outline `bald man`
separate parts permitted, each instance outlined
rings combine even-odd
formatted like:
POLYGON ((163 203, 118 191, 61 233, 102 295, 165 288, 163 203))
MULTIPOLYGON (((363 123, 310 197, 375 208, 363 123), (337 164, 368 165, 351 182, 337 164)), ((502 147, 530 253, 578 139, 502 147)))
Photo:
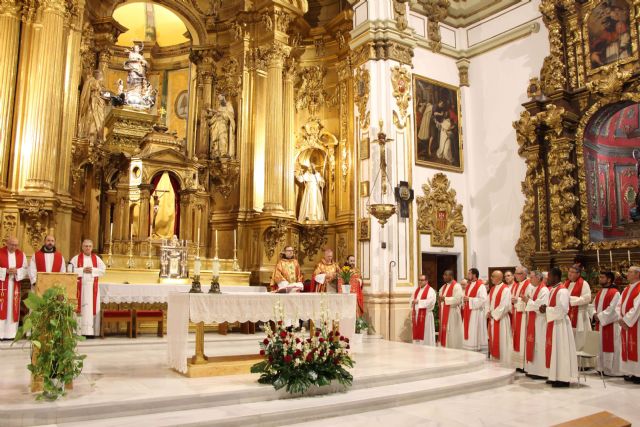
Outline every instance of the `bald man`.
POLYGON ((489 339, 489 352, 492 359, 500 361, 500 363, 507 366, 511 365, 512 338, 510 322, 511 302, 511 295, 510 288, 503 281, 503 273, 496 269, 491 275, 491 281, 492 285, 486 305, 487 316, 490 320, 488 329, 489 339))
POLYGON ((77 313, 80 315, 79 324, 81 335, 89 337, 98 335, 100 330, 100 299, 98 282, 98 278, 105 274, 106 267, 104 263, 97 255, 92 252, 93 248, 93 242, 87 238, 82 244, 82 252, 71 259, 70 264, 70 272, 76 273, 78 280, 77 288, 78 302, 77 313))
POLYGON ((36 282, 38 272, 50 272, 61 273, 65 272, 65 260, 61 253, 56 250, 55 243, 55 237, 51 235, 46 235, 44 244, 39 251, 35 252, 31 259, 29 266, 29 276, 32 287, 36 282))
POLYGON ((4 340, 13 339, 17 331, 20 314, 20 281, 28 276, 27 263, 27 259, 23 252, 18 249, 18 238, 11 236, 6 241, 6 245, 0 249, 0 339, 4 340))

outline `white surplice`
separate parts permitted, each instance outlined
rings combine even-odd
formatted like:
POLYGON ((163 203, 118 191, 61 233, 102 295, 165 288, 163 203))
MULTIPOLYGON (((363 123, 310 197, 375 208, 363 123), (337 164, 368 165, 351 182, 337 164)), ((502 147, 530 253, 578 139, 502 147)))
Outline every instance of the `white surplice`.
MULTIPOLYGON (((462 349, 463 327, 461 313, 461 307, 463 303, 463 298, 464 294, 461 286, 459 283, 455 283, 451 297, 446 297, 449 287, 453 285, 449 283, 443 286, 440 290, 440 296, 445 296, 444 305, 450 306, 446 334, 447 332, 446 343, 446 348, 462 349)), ((441 305, 440 310, 444 307, 441 305)))
MULTIPOLYGON (((547 321, 546 314, 540 312, 540 307, 544 305, 548 305, 549 295, 549 291, 547 287, 540 283, 541 288, 534 302, 533 297, 537 289, 532 284, 529 288, 527 296, 530 298, 527 303, 525 309, 525 313, 526 319, 523 319, 523 324, 529 325, 529 313, 533 312, 536 314, 535 319, 535 335, 533 361, 525 361, 525 370, 527 374, 543 377, 548 377, 548 369, 546 366, 546 339, 547 321)), ((526 329, 524 330, 525 340, 524 347, 521 347, 523 357, 526 357, 526 329)))
POLYGON ((93 286, 94 278, 103 276, 107 268, 99 256, 97 258, 97 267, 93 267, 91 256, 83 255, 83 267, 78 268, 78 255, 74 256, 70 262, 69 272, 76 273, 78 277, 82 277, 82 287, 80 317, 78 321, 81 335, 89 336, 98 335, 100 330, 100 296, 98 287, 96 299, 96 316, 93 315, 93 286), (91 267, 91 273, 83 273, 85 267, 91 267))
MULTIPOLYGON (((62 273, 66 272, 66 265, 65 260, 63 255, 60 269, 57 271, 52 271, 53 267, 54 259, 54 253, 44 253, 46 272, 53 272, 58 273, 58 272, 62 273)), ((30 260, 29 267, 29 278, 32 285, 36 283, 37 277, 37 268, 35 259, 35 255, 33 255, 30 260)))
MULTIPOLYGON (((626 307, 629 301, 627 301, 636 286, 640 286, 640 282, 638 282, 629 285, 629 290, 624 300, 621 295, 617 308, 618 313, 622 314, 624 312, 622 319, 627 326, 631 327, 639 321, 640 311, 640 294, 634 299, 632 308, 625 312, 621 309, 626 307)), ((638 361, 627 360, 627 361, 621 361, 621 371, 626 375, 640 377, 640 356, 638 361)), ((640 343, 640 327, 638 327, 637 338, 637 343, 640 343)))
POLYGON ((578 314, 576 327, 574 333, 576 349, 581 350, 584 346, 586 331, 592 331, 588 308, 591 301, 591 291, 589 283, 584 279, 580 297, 570 296, 575 286, 575 282, 571 282, 569 285, 568 290, 570 297, 570 307, 578 306, 578 314))
MULTIPOLYGON (((485 313, 485 307, 487 299, 487 291, 485 286, 477 280, 467 285, 467 289, 469 289, 468 295, 471 295, 476 287, 478 287, 476 297, 470 298, 467 304, 471 309, 471 313, 469 321, 468 339, 464 339, 464 329, 463 330, 463 349, 474 351, 486 351, 488 343, 487 332, 487 325, 485 313)), ((463 329, 464 327, 464 302, 462 306, 463 324, 463 329)))
POLYGON ((427 291, 428 293, 426 299, 421 299, 422 295, 425 290, 418 291, 417 299, 413 300, 415 302, 414 309, 416 318, 418 316, 419 310, 426 309, 425 323, 424 328, 424 335, 423 340, 413 340, 413 343, 428 346, 436 346, 435 333, 435 326, 433 312, 437 298, 436 291, 427 284, 425 287, 429 289, 427 291))
POLYGON ((532 289, 535 289, 528 280, 521 283, 514 283, 511 289, 511 297, 517 299, 513 305, 513 320, 512 329, 514 340, 515 340, 516 317, 517 313, 522 313, 522 318, 520 326, 520 342, 519 351, 515 351, 515 341, 512 350, 512 361, 515 367, 522 368, 524 363, 526 344, 526 336, 527 314, 525 310, 526 305, 522 299, 522 295, 526 295, 530 297, 533 295, 532 289), (524 291, 522 292, 522 287, 525 287, 524 291))
MULTIPOLYGON (((14 321, 13 313, 14 305, 14 290, 15 286, 20 286, 20 281, 29 276, 28 275, 27 260, 23 252, 22 254, 22 267, 18 269, 16 275, 10 274, 9 276, 7 268, 0 268, 0 281, 7 281, 8 291, 6 296, 7 310, 7 316, 6 320, 0 320, 0 339, 14 339, 18 328, 18 321, 14 321)), ((16 252, 8 252, 8 268, 16 268, 16 252)))
POLYGON ((555 289, 550 292, 549 300, 552 300, 554 292, 557 292, 555 303, 555 307, 547 307, 546 312, 547 322, 554 322, 552 337, 552 347, 548 379, 554 381, 570 382, 578 379, 578 368, 576 350, 571 323, 568 316, 570 296, 569 291, 565 288, 555 289))
MULTIPOLYGON (((512 341, 512 337, 510 321, 511 303, 511 293, 509 288, 506 284, 502 283, 493 287, 489 294, 485 308, 486 312, 490 314, 491 318, 489 324, 490 334, 494 334, 494 321, 499 321, 499 358, 490 357, 495 360, 499 360, 504 366, 511 366, 511 353, 513 348, 512 341), (502 292, 500 298, 498 303, 498 295, 502 292)), ((491 347, 488 352, 491 354, 491 347)))
POLYGON ((619 314, 616 309, 620 298, 620 293, 615 294, 608 306, 604 305, 607 288, 603 288, 601 292, 603 292, 599 299, 597 307, 593 307, 600 326, 599 330, 601 346, 598 361, 598 369, 608 376, 621 376, 622 374, 620 365, 621 361, 620 344, 621 344, 620 331, 620 325, 617 323, 620 318, 619 314), (602 328, 613 323, 613 352, 604 352, 604 346, 602 328))

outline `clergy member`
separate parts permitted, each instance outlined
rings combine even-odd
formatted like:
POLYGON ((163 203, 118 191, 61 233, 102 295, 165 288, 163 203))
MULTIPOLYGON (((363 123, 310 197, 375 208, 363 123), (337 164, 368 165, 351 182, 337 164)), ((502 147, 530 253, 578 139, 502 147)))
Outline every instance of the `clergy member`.
POLYGON ((587 331, 591 331, 590 315, 589 317, 588 307, 591 301, 591 290, 589 284, 581 277, 582 267, 576 264, 569 268, 568 274, 568 278, 565 282, 565 286, 570 294, 570 301, 569 316, 572 328, 575 329, 575 338, 576 350, 580 350, 583 348, 587 331))
POLYGON ((47 235, 45 238, 45 242, 39 251, 35 252, 30 261, 29 268, 29 276, 32 287, 36 282, 38 272, 44 272, 65 273, 65 260, 61 253, 56 250, 55 243, 55 237, 51 235, 47 235))
POLYGON ((426 275, 421 275, 416 289, 411 300, 412 324, 412 330, 413 342, 421 345, 436 346, 433 311, 437 298, 436 293, 428 283, 426 275))
POLYGON ((18 239, 15 237, 9 237, 6 241, 6 246, 0 249, 0 339, 11 339, 15 338, 20 317, 20 312, 21 290, 20 281, 28 276, 27 261, 26 257, 23 252, 18 249, 18 239))
POLYGON ((630 284, 623 292, 618 304, 618 311, 621 317, 619 321, 621 328, 621 370, 625 376, 625 380, 640 384, 640 366, 638 354, 638 350, 640 335, 640 329, 638 325, 640 313, 640 267, 636 266, 632 266, 628 268, 627 278, 630 284))
MULTIPOLYGON (((351 269, 352 273, 350 281, 350 293, 356 294, 357 298, 357 302, 356 311, 357 317, 361 317, 363 315, 364 309, 362 276, 360 270, 356 266, 356 259, 354 255, 349 255, 345 264, 347 266, 351 269)), ((340 277, 338 281, 340 288, 342 285, 342 280, 340 277)))
POLYGON ((511 293, 509 288, 503 281, 503 274, 499 269, 492 272, 490 279, 493 285, 489 293, 485 309, 490 320, 489 329, 489 353, 492 359, 500 361, 502 365, 511 366, 512 336, 510 322, 511 300, 511 293))
POLYGON ((338 264, 333 259, 333 251, 327 247, 324 252, 324 256, 316 267, 313 273, 313 280, 316 284, 316 291, 318 292, 337 293, 337 281, 340 268, 338 264))
POLYGON ((548 369, 546 366, 546 344, 547 322, 545 310, 548 304, 549 290, 544 283, 544 277, 541 271, 533 271, 530 275, 530 285, 527 293, 522 297, 522 301, 526 304, 525 309, 526 316, 523 323, 525 326, 526 343, 522 349, 525 354, 526 361, 524 370, 526 371, 527 376, 533 379, 546 379, 548 376, 548 369))
POLYGON ((90 239, 85 239, 82 244, 82 252, 71 259, 70 264, 70 272, 76 273, 78 277, 77 294, 78 303, 77 312, 80 317, 79 324, 80 330, 80 334, 84 336, 94 336, 99 334, 100 328, 100 296, 98 282, 98 278, 105 274, 106 267, 103 262, 96 254, 92 253, 93 247, 93 243, 90 239))
POLYGON ((464 295, 461 287, 453 278, 453 272, 447 269, 443 274, 443 278, 445 283, 439 291, 439 298, 440 306, 439 310, 440 324, 439 340, 442 347, 462 349, 463 327, 460 308, 463 303, 463 299, 464 295))
POLYGON ((596 321, 596 331, 599 332, 601 345, 598 360, 598 370, 609 376, 622 376, 620 368, 621 357, 620 352, 620 325, 617 323, 620 318, 617 308, 620 298, 620 294, 614 283, 615 277, 612 272, 601 272, 599 276, 599 282, 601 289, 596 296, 594 302, 594 317, 596 321))
POLYGON ((513 307, 512 318, 513 344, 512 360, 516 367, 516 371, 523 372, 525 350, 526 330, 526 321, 525 308, 527 303, 524 299, 524 295, 530 295, 532 291, 532 286, 528 277, 528 270, 522 266, 517 266, 514 274, 515 280, 511 288, 511 302, 513 307))
POLYGON ((463 321, 463 349, 474 351, 486 351, 487 347, 487 328, 484 311, 487 298, 487 291, 482 280, 478 278, 480 272, 475 268, 468 269, 467 278, 468 283, 464 291, 464 295, 463 299, 464 305, 462 309, 463 321))
POLYGON ((548 381, 554 387, 569 387, 571 380, 577 380, 578 372, 575 342, 569 318, 570 302, 570 294, 565 285, 561 283, 561 270, 555 266, 548 274, 548 283, 552 288, 549 295, 549 302, 545 310, 547 318, 546 345, 545 354, 546 366, 549 370, 548 381))
POLYGON ((299 291, 299 287, 290 288, 292 284, 301 283, 303 280, 303 275, 301 272, 300 266, 297 260, 294 256, 294 248, 291 246, 286 246, 280 260, 276 264, 270 283, 270 291, 275 292, 286 292, 288 287, 289 288, 294 291, 299 291))

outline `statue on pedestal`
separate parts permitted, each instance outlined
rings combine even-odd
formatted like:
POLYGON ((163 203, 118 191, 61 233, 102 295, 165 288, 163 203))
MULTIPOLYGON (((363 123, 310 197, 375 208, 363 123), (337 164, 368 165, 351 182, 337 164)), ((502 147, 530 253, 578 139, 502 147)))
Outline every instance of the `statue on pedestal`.
POLYGON ((311 164, 302 166, 307 170, 295 177, 297 181, 304 186, 304 191, 300 207, 298 219, 301 222, 309 221, 316 222, 325 220, 324 210, 323 206, 322 189, 324 188, 325 182, 321 174, 316 171, 315 167, 312 162, 311 164))
POLYGON ((128 57, 124 64, 124 69, 128 72, 127 81, 127 87, 125 91, 125 104, 134 108, 141 109, 149 109, 154 105, 157 92, 146 78, 148 63, 142 54, 143 46, 143 42, 136 42, 131 50, 125 49, 128 54, 128 57))
POLYGON ((88 138, 90 142, 94 144, 103 139, 102 131, 104 127, 106 106, 111 98, 111 94, 105 90, 103 83, 103 73, 97 69, 86 79, 82 89, 79 108, 78 137, 83 138, 88 138))
POLYGON ((219 108, 215 110, 209 109, 209 117, 207 121, 209 128, 210 158, 214 159, 220 157, 224 157, 235 158, 235 134, 236 128, 234 107, 230 104, 223 95, 219 95, 219 108))

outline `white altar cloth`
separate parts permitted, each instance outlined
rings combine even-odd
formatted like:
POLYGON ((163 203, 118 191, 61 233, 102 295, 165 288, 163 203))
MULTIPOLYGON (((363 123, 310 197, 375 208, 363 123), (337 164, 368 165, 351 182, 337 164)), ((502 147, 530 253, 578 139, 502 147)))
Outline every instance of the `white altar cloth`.
MULTIPOLYGON (((350 338, 355 332, 356 308, 356 294, 346 294, 303 293, 295 294, 253 293, 231 293, 215 295, 204 294, 170 293, 168 300, 167 335, 168 341, 168 362, 170 367, 182 373, 187 373, 187 358, 189 354, 187 343, 190 321, 195 323, 250 322, 275 320, 274 305, 278 301, 282 304, 286 320, 314 320, 318 326, 325 306, 330 320, 339 320, 340 332, 350 338)), ((256 339, 256 354, 258 350, 258 343, 256 339)))
MULTIPOLYGON (((116 303, 120 304, 125 303, 167 303, 169 293, 176 292, 188 293, 192 285, 182 284, 157 284, 159 283, 138 284, 100 283, 99 286, 101 303, 116 303)), ((263 286, 225 286, 221 285, 221 292, 246 293, 266 293, 266 288, 263 286)), ((202 284, 202 292, 208 292, 209 288, 209 284, 202 284)))

